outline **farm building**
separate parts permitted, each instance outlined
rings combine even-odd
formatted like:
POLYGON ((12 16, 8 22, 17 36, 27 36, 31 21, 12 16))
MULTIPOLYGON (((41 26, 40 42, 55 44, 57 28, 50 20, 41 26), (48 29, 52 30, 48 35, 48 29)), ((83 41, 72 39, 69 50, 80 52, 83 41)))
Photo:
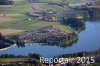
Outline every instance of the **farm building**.
POLYGON ((10 5, 14 2, 12 0, 0 0, 0 5, 10 5))

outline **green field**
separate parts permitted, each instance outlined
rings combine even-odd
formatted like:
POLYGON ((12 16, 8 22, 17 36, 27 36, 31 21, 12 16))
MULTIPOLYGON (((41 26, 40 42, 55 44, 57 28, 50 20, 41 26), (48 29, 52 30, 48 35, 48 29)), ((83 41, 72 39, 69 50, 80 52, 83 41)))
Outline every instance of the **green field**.
MULTIPOLYGON (((73 30, 67 26, 64 25, 57 22, 45 22, 37 19, 33 19, 32 17, 26 15, 26 14, 30 7, 31 9, 32 5, 32 4, 27 2, 23 0, 13 0, 16 2, 12 5, 8 6, 4 6, 0 5, 0 14, 22 14, 18 16, 10 16, 8 17, 7 15, 7 18, 14 19, 16 20, 11 20, 5 21, 3 22, 1 17, 0 22, 0 29, 12 28, 13 29, 26 30, 31 31, 36 30, 43 27, 49 26, 53 26, 59 28, 66 29, 64 30, 75 31, 73 30), (27 20, 30 19, 32 20, 27 20)), ((6 19, 6 17, 3 17, 3 19, 6 19)))
MULTIPOLYGON (((27 13, 25 12, 29 9, 27 8, 30 8, 32 4, 28 3, 23 0, 19 1, 20 0, 15 0, 13 5, 12 5, 8 7, 8 5, 4 5, 4 7, 0 7, 0 13, 27 13)), ((1 6, 1 5, 0 4, 0 6, 1 6)))
POLYGON ((18 61, 16 62, 21 61, 25 61, 27 59, 25 58, 0 58, 0 63, 10 63, 15 62, 18 61))

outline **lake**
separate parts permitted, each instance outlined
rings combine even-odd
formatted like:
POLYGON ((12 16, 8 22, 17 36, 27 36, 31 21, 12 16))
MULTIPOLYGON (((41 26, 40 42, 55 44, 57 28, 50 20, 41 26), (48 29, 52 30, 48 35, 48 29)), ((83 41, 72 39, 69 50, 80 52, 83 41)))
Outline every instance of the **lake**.
POLYGON ((86 21, 86 29, 83 31, 79 33, 79 38, 77 42, 78 43, 75 43, 71 46, 65 48, 57 46, 53 46, 39 45, 28 45, 24 47, 19 47, 15 46, 9 49, 0 51, 0 54, 7 54, 22 55, 26 55, 30 53, 36 53, 41 55, 45 57, 51 57, 62 54, 66 54, 80 52, 85 51, 89 52, 87 51, 95 51, 99 49, 100 49, 100 20, 88 21, 90 20, 86 21))

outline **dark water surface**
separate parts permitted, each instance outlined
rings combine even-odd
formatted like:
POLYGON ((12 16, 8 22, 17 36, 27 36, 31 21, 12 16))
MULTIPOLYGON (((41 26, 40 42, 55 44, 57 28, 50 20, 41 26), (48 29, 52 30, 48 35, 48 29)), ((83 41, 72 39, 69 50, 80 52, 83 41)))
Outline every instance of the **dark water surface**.
POLYGON ((45 46, 41 45, 28 45, 25 47, 21 47, 19 48, 16 46, 9 49, 0 51, 0 54, 7 54, 5 53, 9 54, 22 55, 27 55, 29 53, 37 53, 42 55, 43 56, 47 57, 51 57, 62 54, 73 53, 84 51, 94 51, 100 49, 100 20, 96 21, 86 21, 86 29, 83 31, 79 33, 79 38, 77 43, 72 45, 73 46, 71 46, 64 48, 56 46, 47 46, 43 45, 45 46))

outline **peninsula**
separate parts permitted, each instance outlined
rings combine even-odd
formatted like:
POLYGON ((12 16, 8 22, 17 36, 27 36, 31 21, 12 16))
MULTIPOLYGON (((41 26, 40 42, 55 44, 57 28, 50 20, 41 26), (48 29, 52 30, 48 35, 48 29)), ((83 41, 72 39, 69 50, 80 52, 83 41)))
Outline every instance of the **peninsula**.
POLYGON ((15 41, 18 41, 15 43, 20 44, 33 43, 41 43, 50 44, 54 44, 57 45, 55 44, 59 45, 63 45, 61 46, 66 45, 73 42, 78 39, 78 35, 76 33, 68 31, 69 30, 64 31, 66 30, 56 28, 52 26, 48 26, 43 28, 42 28, 38 30, 37 31, 27 32, 24 34, 20 35, 16 37, 15 41))

